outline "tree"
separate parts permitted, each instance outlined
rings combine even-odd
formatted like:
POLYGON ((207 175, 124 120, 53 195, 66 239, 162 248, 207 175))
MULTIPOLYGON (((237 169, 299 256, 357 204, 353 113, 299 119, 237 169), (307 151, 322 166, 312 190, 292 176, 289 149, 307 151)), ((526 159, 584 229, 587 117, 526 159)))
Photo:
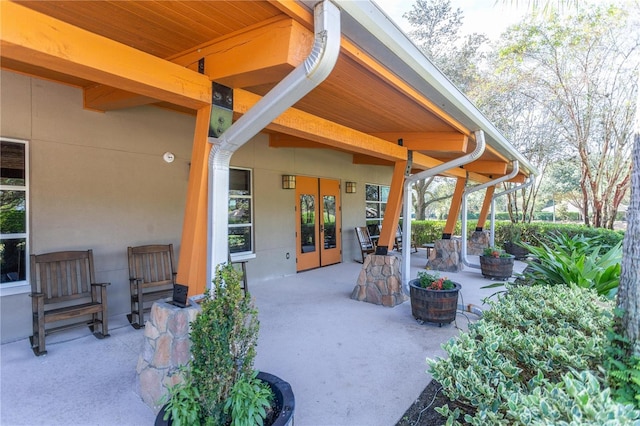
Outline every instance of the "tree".
POLYGON ((587 225, 612 227, 618 207, 629 189, 631 161, 633 115, 637 86, 633 77, 639 68, 638 54, 640 38, 629 26, 628 15, 624 10, 612 6, 607 8, 593 8, 564 18, 554 11, 546 16, 534 17, 520 25, 511 28, 505 36, 506 42, 500 50, 501 66, 519 75, 518 79, 525 83, 518 90, 530 100, 531 108, 542 111, 549 116, 551 125, 558 128, 557 146, 563 143, 572 149, 569 155, 579 158, 581 173, 582 210, 587 225))
MULTIPOLYGON (((631 196, 627 214, 628 225, 623 245, 622 268, 616 306, 623 311, 623 316, 618 325, 630 343, 630 353, 640 358, 640 93, 637 89, 640 84, 640 73, 636 73, 639 77, 636 81, 636 101, 635 117, 636 123, 633 138, 633 146, 631 162, 630 185, 631 196)), ((577 9, 577 2, 573 3, 569 0, 557 0, 560 5, 572 3, 577 9)), ((632 10, 640 10, 637 0, 632 10)), ((535 6, 539 0, 533 0, 535 6)), ((549 5, 551 0, 544 2, 549 5)), ((637 18, 635 25, 637 29, 637 18)))

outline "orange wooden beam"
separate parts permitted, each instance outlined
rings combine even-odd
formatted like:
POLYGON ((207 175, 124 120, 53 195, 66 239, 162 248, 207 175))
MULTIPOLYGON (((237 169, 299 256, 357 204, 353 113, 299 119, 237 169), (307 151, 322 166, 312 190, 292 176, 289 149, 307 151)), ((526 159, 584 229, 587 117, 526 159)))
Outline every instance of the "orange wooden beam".
MULTIPOLYGON (((311 49, 313 42, 313 33, 292 19, 280 16, 244 29, 171 57, 166 60, 194 71, 198 71, 198 61, 204 59, 204 73, 209 79, 230 87, 247 87, 278 82, 293 69, 304 61, 311 49)), ((85 90, 85 108, 104 111, 152 103, 153 99, 143 97, 135 93, 126 92, 119 88, 99 85, 85 90)))
POLYGON ((2 1, 0 17, 0 55, 4 58, 30 64, 110 86, 114 86, 130 92, 194 109, 198 109, 211 102, 211 83, 207 77, 180 66, 32 10, 13 2, 2 1))
POLYGON ((318 148, 325 149, 328 147, 325 145, 317 142, 313 142, 305 139, 289 135, 280 133, 276 134, 269 134, 269 146, 275 148, 318 148))
MULTIPOLYGON (((266 129, 315 142, 337 149, 356 154, 361 154, 381 159, 389 162, 404 161, 409 157, 407 148, 327 120, 294 108, 289 108, 271 123, 266 129)), ((241 89, 234 89, 234 112, 241 114, 245 113, 258 102, 260 96, 241 89)), ((443 163, 441 161, 419 153, 413 153, 413 165, 417 168, 429 169, 443 163)), ((467 177, 467 171, 456 167, 445 172, 443 176, 460 177, 467 177)), ((486 176, 474 175, 472 179, 482 183, 489 180, 486 176)))
POLYGON ((495 191, 495 186, 491 186, 486 188, 485 196, 482 207, 479 215, 476 227, 479 230, 483 229, 486 222, 487 217, 490 207, 492 198, 495 191))
POLYGON ((464 169, 470 171, 480 173, 487 175, 493 175, 494 179, 501 175, 505 175, 507 172, 508 163, 499 161, 484 161, 480 160, 467 164, 463 166, 464 169))
POLYGON ((208 134, 210 118, 211 105, 198 109, 196 121, 187 194, 178 268, 177 282, 189 286, 189 295, 203 294, 207 286, 207 276, 208 195, 208 161, 211 145, 208 141, 208 134))
POLYGON ((406 133, 398 132, 387 132, 383 133, 373 133, 372 135, 395 143, 401 138, 405 148, 415 151, 435 151, 455 153, 466 153, 468 145, 468 136, 457 132, 410 132, 406 133))
MULTIPOLYGON (((443 237, 453 235, 460 211, 462 196, 466 183, 466 178, 458 178, 456 184, 453 196, 452 197, 451 204, 447 221, 443 230, 443 237)), ((463 238, 467 238, 464 235, 463 238)))
MULTIPOLYGON (((397 161, 395 163, 390 188, 389 194, 382 224, 382 228, 377 246, 385 246, 392 249, 394 245, 394 241, 402 207, 403 196, 404 176, 405 170, 407 165, 407 161, 397 161)), ((405 218, 405 220, 410 220, 410 218, 405 218)))

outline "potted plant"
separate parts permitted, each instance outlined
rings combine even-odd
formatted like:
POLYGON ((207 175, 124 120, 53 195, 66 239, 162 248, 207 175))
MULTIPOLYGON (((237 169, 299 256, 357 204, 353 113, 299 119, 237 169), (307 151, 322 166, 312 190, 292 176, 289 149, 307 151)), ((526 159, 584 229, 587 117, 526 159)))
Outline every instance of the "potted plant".
POLYGON ((161 425, 288 425, 293 423, 294 398, 289 384, 275 376, 253 370, 253 365, 259 328, 257 312, 249 295, 244 293, 240 285, 241 275, 229 264, 217 266, 212 288, 201 303, 201 310, 191 324, 190 338, 191 342, 191 362, 179 369, 173 382, 178 383, 169 388, 168 400, 156 418, 156 426, 161 425))
POLYGON ((505 251, 509 254, 513 255, 517 259, 524 259, 529 255, 529 251, 526 247, 522 245, 522 228, 517 225, 512 223, 504 227, 505 239, 503 246, 505 251))
POLYGON ((504 252, 503 250, 496 247, 489 247, 484 249, 483 253, 480 257, 480 263, 482 275, 487 278, 505 280, 512 276, 514 261, 515 257, 512 255, 504 252))
POLYGON ((456 316, 458 295, 461 288, 460 284, 443 277, 424 271, 420 271, 417 278, 409 281, 411 307, 414 318, 422 321, 436 323, 440 325, 454 321, 456 316))

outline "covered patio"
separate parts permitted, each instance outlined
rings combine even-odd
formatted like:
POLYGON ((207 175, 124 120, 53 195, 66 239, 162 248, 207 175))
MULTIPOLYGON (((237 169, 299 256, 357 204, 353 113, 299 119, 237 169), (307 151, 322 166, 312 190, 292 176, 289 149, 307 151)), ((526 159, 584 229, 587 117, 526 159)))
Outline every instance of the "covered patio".
MULTIPOLYGON (((250 288, 258 308, 261 322, 256 368, 276 374, 291 383, 296 398, 295 425, 394 425, 430 380, 424 358, 444 355, 439 345, 458 334, 457 327, 465 329, 470 321, 478 320, 476 315, 458 313, 456 322, 449 325, 420 324, 412 318, 409 302, 390 308, 353 300, 349 297, 361 268, 359 263, 347 262, 304 273, 253 284, 250 288)), ((142 345, 143 331, 133 329, 122 314, 111 319, 111 337, 101 341, 94 339, 86 328, 52 335, 47 356, 33 357, 27 338, 1 345, 1 404, 0 423, 4 425, 151 425, 156 415, 141 399, 136 390, 136 366, 142 345)), ((483 299, 499 289, 480 289, 492 281, 483 278, 478 270, 467 268, 461 272, 445 274, 462 284, 461 303, 481 305, 483 299)), ((426 252, 422 249, 411 255, 411 278, 426 266, 426 252)), ((517 261, 514 272, 521 272, 525 265, 517 261)))

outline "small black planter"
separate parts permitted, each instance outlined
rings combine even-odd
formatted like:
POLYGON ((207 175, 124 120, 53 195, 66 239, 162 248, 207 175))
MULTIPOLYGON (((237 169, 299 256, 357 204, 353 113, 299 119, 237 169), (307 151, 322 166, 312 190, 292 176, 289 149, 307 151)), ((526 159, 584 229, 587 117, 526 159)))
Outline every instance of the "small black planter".
POLYGON ((417 320, 439 324, 439 326, 453 322, 456 318, 458 294, 461 288, 460 284, 454 282, 454 289, 448 290, 433 290, 424 288, 420 286, 420 279, 409 280, 410 295, 412 314, 417 320))
MULTIPOLYGON (((274 394, 275 400, 275 411, 279 413, 272 423, 265 423, 265 426, 292 426, 294 421, 295 399, 292 389, 289 383, 272 374, 260 372, 257 376, 258 379, 268 384, 274 394)), ((161 408, 155 420, 155 426, 168 426, 172 425, 172 419, 164 420, 165 410, 166 405, 161 408)))

